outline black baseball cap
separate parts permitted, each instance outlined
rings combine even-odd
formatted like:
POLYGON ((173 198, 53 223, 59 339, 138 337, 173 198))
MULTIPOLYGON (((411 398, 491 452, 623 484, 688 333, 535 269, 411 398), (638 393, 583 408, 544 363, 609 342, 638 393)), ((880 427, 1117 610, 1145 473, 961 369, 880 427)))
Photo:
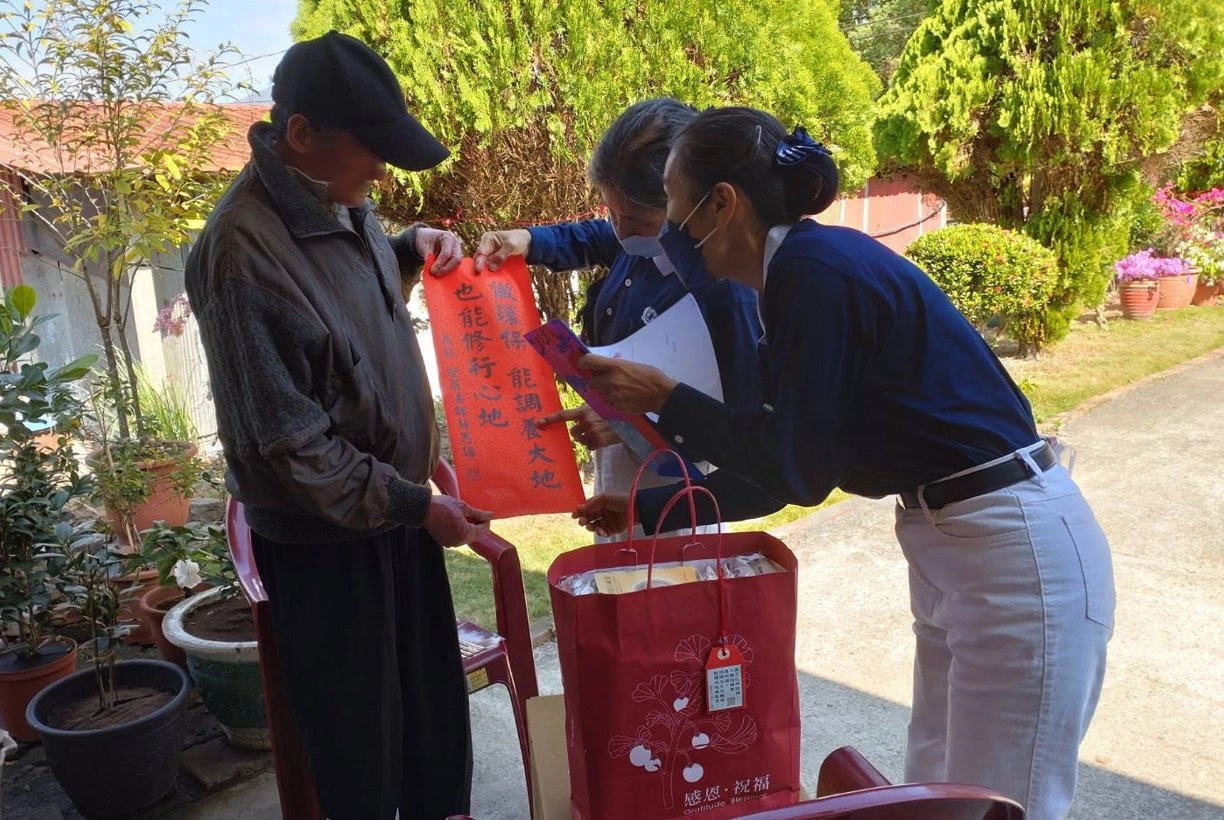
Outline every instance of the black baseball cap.
POLYGON ((408 112, 401 86, 386 61, 360 40, 333 30, 317 38, 300 42, 289 48, 273 73, 272 99, 287 115, 302 114, 314 125, 345 129, 388 164, 410 171, 431 169, 447 158, 449 151, 408 112))

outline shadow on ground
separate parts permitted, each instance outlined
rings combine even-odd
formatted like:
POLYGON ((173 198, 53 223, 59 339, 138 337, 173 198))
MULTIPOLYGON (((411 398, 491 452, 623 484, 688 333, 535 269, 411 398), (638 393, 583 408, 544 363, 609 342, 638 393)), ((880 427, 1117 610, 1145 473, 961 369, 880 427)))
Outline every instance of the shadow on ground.
MULTIPOLYGON (((892 781, 901 782, 908 707, 806 672, 801 672, 802 758, 802 783, 814 790, 820 763, 828 753, 843 745, 854 745, 892 781)), ((523 820, 528 817, 526 796, 517 744, 513 736, 509 701, 502 689, 496 688, 476 694, 471 701, 476 751, 473 793, 473 816, 478 820, 523 820)), ((1224 815, 1224 803, 1211 803, 1156 786, 1098 765, 1080 764, 1080 786, 1070 820, 1153 820, 1216 820, 1224 815)), ((555 669, 555 646, 549 644, 537 653, 541 671, 555 669)), ((555 672, 546 672, 540 686, 545 693, 560 692, 560 682, 555 672)))

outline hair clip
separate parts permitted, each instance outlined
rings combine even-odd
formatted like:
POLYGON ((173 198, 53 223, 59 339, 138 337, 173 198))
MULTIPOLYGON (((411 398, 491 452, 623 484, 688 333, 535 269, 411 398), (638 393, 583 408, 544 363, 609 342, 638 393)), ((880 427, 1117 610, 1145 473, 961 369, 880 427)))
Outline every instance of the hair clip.
POLYGON ((775 150, 775 162, 780 165, 785 166, 797 165, 816 155, 831 156, 831 152, 822 144, 814 141, 803 126, 796 126, 791 135, 781 138, 775 150))

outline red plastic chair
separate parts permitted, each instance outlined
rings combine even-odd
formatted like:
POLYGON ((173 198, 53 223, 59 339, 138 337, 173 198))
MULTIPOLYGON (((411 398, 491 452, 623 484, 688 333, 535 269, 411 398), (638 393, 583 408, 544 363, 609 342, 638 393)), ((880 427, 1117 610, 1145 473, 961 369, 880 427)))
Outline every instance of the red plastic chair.
MULTIPOLYGON (((458 620, 457 625, 469 694, 495 684, 501 684, 508 690, 515 720, 527 790, 528 805, 532 805, 532 789, 526 718, 526 701, 539 693, 521 567, 515 547, 496 534, 490 533, 470 545, 471 550, 491 564, 497 633, 492 633, 466 620, 458 620)), ((432 479, 441 492, 458 498, 457 478, 451 466, 440 460, 432 479)))
MULTIPOLYGON (((525 716, 525 702, 539 693, 520 565, 515 546, 491 533, 470 546, 475 552, 490 563, 493 575, 493 593, 497 622, 497 634, 465 621, 457 621, 469 693, 496 683, 508 688, 515 716, 530 804, 531 790, 525 716)), ((307 757, 295 727, 280 671, 267 597, 255 564, 248 527, 242 505, 231 498, 227 518, 229 545, 241 586, 252 608, 260 654, 261 675, 282 815, 287 820, 325 820, 317 799, 307 757)), ((457 482, 452 468, 441 461, 432 479, 442 492, 457 497, 457 482)))
POLYGON ((785 807, 744 815, 743 820, 899 820, 1024 820, 1024 810, 1014 802, 985 788, 955 784, 927 784, 893 785, 853 747, 846 746, 834 751, 823 761, 819 775, 816 799, 785 807))
MULTIPOLYGON (((1014 802, 983 788, 951 784, 893 785, 853 747, 843 747, 830 754, 821 765, 816 799, 785 807, 740 816, 741 820, 1024 820, 1024 811, 1014 802)), ((471 817, 454 815, 446 820, 475 820, 471 817)))
POLYGON ((952 784, 916 784, 884 786, 819 798, 790 806, 742 816, 744 820, 1023 820, 1024 812, 1018 804, 984 788, 952 784))

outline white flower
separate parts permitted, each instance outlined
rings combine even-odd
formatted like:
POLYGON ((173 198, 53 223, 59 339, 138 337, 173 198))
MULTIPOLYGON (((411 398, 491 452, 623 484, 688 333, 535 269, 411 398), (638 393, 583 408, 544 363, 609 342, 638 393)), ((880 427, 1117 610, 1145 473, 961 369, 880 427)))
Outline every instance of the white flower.
POLYGON ((199 572, 199 565, 194 561, 187 559, 181 559, 174 564, 173 574, 179 587, 187 589, 192 589, 202 583, 202 579, 199 572))

